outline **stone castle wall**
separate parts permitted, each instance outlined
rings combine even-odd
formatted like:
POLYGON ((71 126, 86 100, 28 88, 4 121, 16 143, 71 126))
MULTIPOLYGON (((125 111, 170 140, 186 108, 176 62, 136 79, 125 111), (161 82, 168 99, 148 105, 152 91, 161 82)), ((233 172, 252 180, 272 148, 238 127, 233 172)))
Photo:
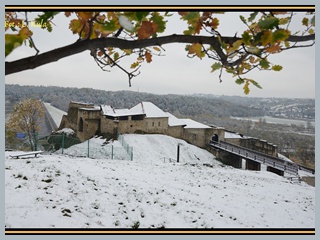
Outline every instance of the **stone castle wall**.
POLYGON ((74 130, 80 141, 84 141, 92 137, 97 134, 103 134, 115 138, 118 133, 125 134, 141 133, 148 134, 162 134, 185 140, 189 143, 204 148, 211 139, 214 134, 217 134, 222 141, 224 138, 224 129, 206 128, 184 128, 184 126, 169 126, 168 121, 168 117, 150 118, 146 118, 145 115, 128 116, 118 117, 107 116, 101 115, 101 111, 92 104, 75 103, 71 102, 69 105, 68 114, 63 117, 59 128, 70 128, 74 130))

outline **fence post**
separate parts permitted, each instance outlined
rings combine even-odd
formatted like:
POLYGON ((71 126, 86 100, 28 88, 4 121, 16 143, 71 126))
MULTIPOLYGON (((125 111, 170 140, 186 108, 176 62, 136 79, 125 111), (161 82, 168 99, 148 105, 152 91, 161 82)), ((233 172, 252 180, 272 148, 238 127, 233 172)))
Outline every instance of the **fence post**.
POLYGON ((113 159, 113 151, 114 149, 112 144, 112 148, 111 159, 113 159))
POLYGON ((131 147, 131 161, 133 161, 133 147, 131 147))
POLYGON ((90 149, 89 144, 89 140, 91 139, 88 139, 88 146, 87 155, 89 159, 89 151, 90 153, 89 147, 90 149))
POLYGON ((177 149, 177 163, 179 163, 180 153, 180 145, 178 142, 177 149))
POLYGON ((64 131, 62 134, 62 155, 64 152, 64 131))

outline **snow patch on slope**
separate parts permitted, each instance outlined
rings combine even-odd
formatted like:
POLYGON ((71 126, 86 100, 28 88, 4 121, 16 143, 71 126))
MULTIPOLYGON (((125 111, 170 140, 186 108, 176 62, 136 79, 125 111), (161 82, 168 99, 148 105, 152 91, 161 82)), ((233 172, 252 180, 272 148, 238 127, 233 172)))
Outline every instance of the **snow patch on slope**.
MULTIPOLYGON (((139 228, 284 228, 315 228, 315 188, 303 183, 294 184, 284 178, 269 172, 248 171, 222 166, 202 149, 195 148, 180 140, 160 135, 125 135, 126 141, 134 147, 135 161, 120 161, 107 159, 73 158, 61 154, 42 155, 37 158, 13 159, 8 156, 14 152, 5 152, 5 223, 8 228, 130 228, 139 224, 139 228), (163 162, 162 156, 175 157, 177 143, 181 143, 181 162, 163 162), (200 160, 194 158, 195 154, 200 160)), ((98 145, 101 140, 96 139, 98 145)))

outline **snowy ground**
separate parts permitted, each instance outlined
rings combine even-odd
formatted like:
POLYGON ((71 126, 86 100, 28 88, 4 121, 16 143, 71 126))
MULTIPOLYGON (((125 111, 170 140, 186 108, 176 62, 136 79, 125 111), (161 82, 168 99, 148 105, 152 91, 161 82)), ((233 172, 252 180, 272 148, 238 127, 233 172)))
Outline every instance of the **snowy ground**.
POLYGON ((81 228, 130 228, 134 227, 145 228, 249 228, 315 228, 315 188, 303 183, 291 183, 287 179, 265 171, 259 172, 242 170, 224 166, 215 160, 211 154, 180 140, 160 135, 125 135, 126 141, 134 147, 134 161, 84 158, 75 158, 60 154, 42 155, 37 158, 13 159, 8 156, 15 152, 5 152, 5 222, 7 228, 52 228, 56 227, 81 228), (180 163, 165 161, 164 158, 176 158, 177 143, 184 143, 181 147, 180 163))

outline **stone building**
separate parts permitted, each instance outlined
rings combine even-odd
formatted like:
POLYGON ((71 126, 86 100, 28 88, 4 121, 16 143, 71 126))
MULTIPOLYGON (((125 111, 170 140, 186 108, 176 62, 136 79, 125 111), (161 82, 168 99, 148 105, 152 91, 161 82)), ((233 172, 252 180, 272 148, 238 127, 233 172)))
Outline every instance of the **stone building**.
POLYGON ((165 112, 152 103, 150 102, 142 102, 129 109, 116 109, 108 105, 98 105, 84 103, 70 102, 67 115, 63 116, 59 129, 66 128, 70 128, 74 130, 77 136, 81 141, 85 141, 95 135, 103 135, 115 138, 118 133, 123 134, 137 133, 140 134, 162 134, 185 140, 190 143, 199 147, 205 148, 207 143, 214 138, 221 140, 224 140, 224 128, 211 127, 189 119, 179 119, 167 112, 165 112))

